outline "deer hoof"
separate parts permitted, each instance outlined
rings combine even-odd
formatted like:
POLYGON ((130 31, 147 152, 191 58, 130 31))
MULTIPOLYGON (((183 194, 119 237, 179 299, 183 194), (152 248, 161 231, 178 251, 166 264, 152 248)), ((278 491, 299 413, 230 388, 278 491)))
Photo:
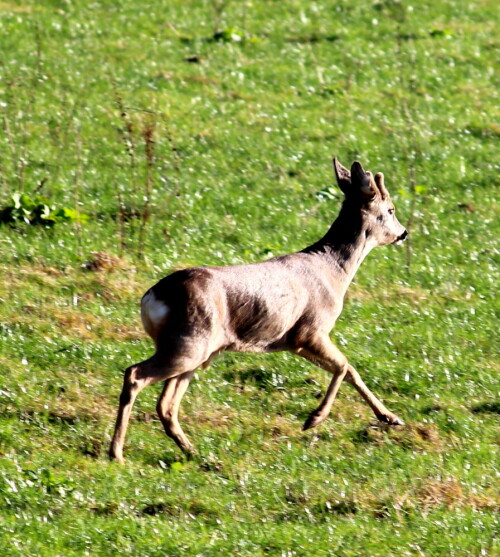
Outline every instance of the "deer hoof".
POLYGON ((194 447, 190 446, 189 448, 183 449, 182 448, 185 457, 187 461, 191 461, 196 459, 198 457, 198 453, 194 447))
POLYGON ((398 417, 394 414, 389 414, 385 415, 382 415, 378 416, 379 421, 380 421, 389 425, 405 425, 405 423, 398 417))
POLYGON ((307 430, 315 427, 324 420, 324 417, 319 414, 313 413, 307 418, 307 419, 304 424, 302 429, 305 431, 307 430))
POLYGON ((125 463, 124 459, 123 457, 119 457, 110 455, 110 461, 115 462, 121 465, 124 465, 125 463))
POLYGON ((124 464, 124 460, 123 456, 120 451, 116 451, 115 453, 115 448, 111 447, 108 453, 109 460, 112 461, 116 462, 123 465, 124 464))

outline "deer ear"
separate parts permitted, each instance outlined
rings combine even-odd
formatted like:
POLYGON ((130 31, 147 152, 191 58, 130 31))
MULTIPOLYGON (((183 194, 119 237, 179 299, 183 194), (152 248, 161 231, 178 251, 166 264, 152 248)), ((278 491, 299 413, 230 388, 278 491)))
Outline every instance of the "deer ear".
POLYGON ((384 177, 383 173, 377 173, 374 178, 376 184, 379 190, 383 200, 389 197, 389 194, 385 186, 384 177))
POLYGON ((333 164, 336 177, 338 185, 346 196, 351 188, 351 174, 348 169, 341 164, 336 157, 333 160, 333 164))
POLYGON ((373 176, 371 172, 366 172, 358 161, 354 161, 351 168, 351 174, 353 186, 358 189, 364 197, 371 199, 377 195, 377 191, 373 176))

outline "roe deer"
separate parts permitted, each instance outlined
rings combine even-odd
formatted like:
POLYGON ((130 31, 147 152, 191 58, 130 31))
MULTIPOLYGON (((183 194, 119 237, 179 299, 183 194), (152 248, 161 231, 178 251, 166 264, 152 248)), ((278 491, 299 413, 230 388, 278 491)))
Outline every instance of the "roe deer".
POLYGON ((142 388, 160 381, 166 382, 157 404, 157 411, 166 432, 186 454, 194 450, 178 422, 179 406, 195 370, 200 366, 206 367, 213 356, 224 351, 249 352, 289 351, 303 357, 331 373, 333 377, 322 402, 310 415, 303 426, 304 430, 317 426, 328 416, 341 383, 345 380, 352 384, 369 405, 379 420, 394 425, 404 424, 367 387, 358 373, 330 340, 329 335, 342 309, 345 293, 360 264, 373 247, 401 242, 408 234, 397 218, 381 172, 374 176, 355 161, 349 171, 334 158, 334 167, 338 185, 345 197, 339 216, 322 239, 301 251, 253 264, 212 267, 196 267, 178 271, 164 278, 146 292, 141 301, 141 315, 145 330, 155 342, 156 352, 152 357, 126 369, 115 429, 109 453, 112 459, 123 462, 123 446, 132 406, 142 388))

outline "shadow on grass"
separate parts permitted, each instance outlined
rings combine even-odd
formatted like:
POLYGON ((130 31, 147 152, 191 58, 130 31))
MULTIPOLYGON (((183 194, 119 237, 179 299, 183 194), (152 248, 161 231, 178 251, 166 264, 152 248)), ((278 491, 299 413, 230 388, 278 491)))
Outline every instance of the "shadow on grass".
POLYGON ((474 405, 470 410, 474 413, 491 413, 500 414, 500 401, 493 401, 491 402, 485 402, 474 405))

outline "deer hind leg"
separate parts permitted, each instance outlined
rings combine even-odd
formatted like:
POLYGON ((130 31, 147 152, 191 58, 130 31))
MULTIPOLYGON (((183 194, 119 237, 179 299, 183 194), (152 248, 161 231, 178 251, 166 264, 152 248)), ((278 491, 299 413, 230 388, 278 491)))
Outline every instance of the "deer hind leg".
POLYGON ((341 384, 345 377, 348 371, 348 366, 347 359, 337 347, 333 345, 327 335, 316 338, 303 347, 298 353, 313 363, 332 373, 333 377, 328 388, 325 396, 320 405, 309 416, 303 426, 303 430, 313 428, 326 419, 329 414, 341 384))
POLYGON ((345 380, 354 386, 355 388, 372 409, 377 418, 381 421, 391 425, 404 425, 404 422, 396 415, 387 409, 384 405, 369 389, 363 381, 358 373, 353 366, 348 365, 348 372, 345 377, 345 380))
POLYGON ((114 433, 109 451, 109 457, 123 464, 123 446, 133 405, 138 394, 147 386, 163 380, 174 378, 196 368, 203 363, 205 358, 181 357, 165 359, 156 354, 151 358, 130 367, 125 371, 123 387, 120 397, 118 413, 114 433))
POLYGON ((132 408, 137 396, 148 383, 147 376, 144 376, 144 369, 149 365, 150 361, 145 361, 131 366, 125 371, 122 391, 119 400, 119 406, 114 433, 109 451, 109 458, 123 464, 123 446, 132 408))
POLYGON ((179 423, 178 418, 178 414, 181 401, 188 387, 190 381, 195 371, 190 371, 166 381, 163 391, 159 398, 156 409, 167 435, 172 438, 183 452, 190 455, 194 452, 194 448, 186 436, 179 423))

